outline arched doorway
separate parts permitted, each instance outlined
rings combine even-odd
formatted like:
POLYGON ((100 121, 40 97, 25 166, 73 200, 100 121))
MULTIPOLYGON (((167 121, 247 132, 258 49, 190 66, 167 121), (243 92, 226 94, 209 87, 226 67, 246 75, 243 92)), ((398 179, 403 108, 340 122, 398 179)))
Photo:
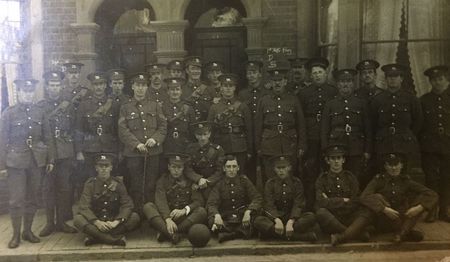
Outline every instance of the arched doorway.
POLYGON ((150 26, 150 21, 155 19, 154 11, 150 4, 145 0, 105 0, 98 8, 95 14, 94 21, 100 26, 100 30, 97 32, 95 49, 98 56, 96 68, 99 70, 107 70, 113 68, 123 68, 130 72, 142 71, 145 64, 156 61, 154 54, 156 50, 156 34, 150 26))
POLYGON ((185 19, 189 21, 190 26, 185 33, 185 47, 189 55, 198 55, 203 57, 206 62, 216 60, 223 62, 225 66, 226 71, 242 75, 242 66, 247 57, 245 50, 247 46, 247 30, 245 26, 242 22, 242 18, 247 16, 246 9, 240 0, 212 0, 208 1, 202 0, 192 0, 186 10, 185 15, 185 19))

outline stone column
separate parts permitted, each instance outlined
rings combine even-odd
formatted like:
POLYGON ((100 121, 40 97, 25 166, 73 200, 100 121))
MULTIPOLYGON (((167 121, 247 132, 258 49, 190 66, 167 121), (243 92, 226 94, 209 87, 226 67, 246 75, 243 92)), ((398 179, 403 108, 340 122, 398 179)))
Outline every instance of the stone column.
POLYGON ((166 63, 172 60, 177 59, 182 59, 186 56, 187 52, 184 46, 184 32, 187 27, 189 23, 187 20, 178 20, 176 21, 151 21, 151 26, 155 29, 157 38, 157 51, 154 53, 160 63, 166 63))
POLYGON ((361 19, 360 11, 361 1, 357 0, 340 0, 338 10, 338 30, 339 34, 338 49, 338 68, 352 68, 355 64, 359 62, 360 58, 361 40, 361 19))
POLYGON ((96 34, 100 27, 100 26, 95 23, 74 23, 70 25, 75 32, 78 40, 77 44, 78 48, 78 52, 74 54, 74 58, 85 65, 82 70, 82 79, 85 79, 86 74, 96 71, 96 59, 98 55, 95 50, 95 42, 96 34))
POLYGON ((265 24, 268 19, 267 17, 251 17, 247 18, 243 18, 243 22, 247 29, 247 48, 246 50, 249 60, 261 60, 265 52, 265 47, 263 46, 262 35, 263 28, 265 24))

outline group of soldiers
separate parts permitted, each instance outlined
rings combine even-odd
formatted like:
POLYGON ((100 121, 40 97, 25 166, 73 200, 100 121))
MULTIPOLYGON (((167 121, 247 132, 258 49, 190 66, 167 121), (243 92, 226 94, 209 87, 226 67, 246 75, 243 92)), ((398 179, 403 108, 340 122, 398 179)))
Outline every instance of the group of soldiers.
POLYGON ((31 230, 42 184, 47 223, 38 236, 45 237, 55 232, 76 233, 77 229, 87 235, 85 244, 104 243, 125 246, 125 233, 134 229, 145 219, 158 233, 157 240, 178 243, 182 234, 207 236, 210 230, 218 234, 219 242, 237 238, 249 238, 258 233, 261 238, 282 238, 290 240, 316 241, 318 232, 330 233, 333 246, 356 238, 368 242, 372 227, 396 231, 394 241, 420 241, 424 235, 412 229, 423 213, 428 213, 428 220, 441 219, 450 223, 448 211, 450 180, 450 99, 448 66, 435 66, 424 71, 433 88, 419 99, 401 83, 408 68, 399 64, 382 65, 387 87, 383 89, 376 86, 378 62, 374 60, 363 60, 354 67, 334 70, 335 86, 328 82, 328 61, 324 58, 298 58, 290 60, 290 67, 281 62, 267 69, 268 79, 264 78, 264 64, 258 60, 245 62, 246 84, 242 89, 237 75, 226 73, 221 61, 202 62, 202 58, 194 56, 164 64, 145 65, 145 71, 128 75, 120 69, 88 74, 89 88, 81 85, 80 74, 83 64, 73 62, 64 64, 65 71, 49 71, 44 74, 45 98, 37 103, 33 102, 37 79, 19 79, 15 81, 18 92, 18 104, 8 108, 2 113, 0 131, 0 170, 7 170, 13 235, 8 247, 17 248, 21 239, 34 243, 41 241, 31 230), (420 155, 427 188, 409 177, 414 156, 420 155), (78 212, 73 217, 72 206, 78 198, 78 212), (199 232, 188 232, 191 227, 201 224, 208 228, 196 227, 199 232), (73 219, 76 229, 66 222, 73 219))

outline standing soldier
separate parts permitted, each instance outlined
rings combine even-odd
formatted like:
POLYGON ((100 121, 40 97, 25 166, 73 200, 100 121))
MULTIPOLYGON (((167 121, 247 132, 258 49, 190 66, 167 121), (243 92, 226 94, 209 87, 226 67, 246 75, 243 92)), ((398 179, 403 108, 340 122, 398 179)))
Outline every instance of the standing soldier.
POLYGON ((177 244, 180 240, 180 233, 186 234, 193 225, 206 222, 207 215, 204 207, 204 200, 200 192, 194 189, 192 182, 185 175, 185 165, 188 156, 181 154, 168 154, 168 173, 164 174, 158 179, 156 187, 155 199, 154 203, 150 202, 145 204, 143 211, 150 224, 158 233, 157 240, 159 241, 170 240, 173 244, 177 244))
POLYGON ((112 69, 107 72, 108 82, 109 80, 109 85, 111 89, 111 94, 110 94, 114 101, 120 105, 121 105, 126 102, 130 99, 129 95, 125 94, 124 88, 125 84, 125 71, 122 69, 112 69))
POLYGON ((190 124, 194 122, 195 116, 193 109, 184 101, 181 100, 182 90, 184 79, 178 78, 169 78, 165 79, 168 89, 168 96, 169 98, 167 102, 162 105, 162 110, 167 119, 167 135, 163 145, 164 153, 185 152, 187 145, 192 141, 192 137, 190 133, 190 124))
POLYGON ((204 198, 207 199, 210 191, 214 186, 222 177, 223 170, 224 151, 221 146, 210 142, 211 132, 211 126, 209 122, 204 121, 198 122, 192 125, 192 128, 197 142, 189 145, 186 150, 190 157, 190 161, 187 163, 186 172, 186 176, 191 180, 196 183, 198 189, 203 191, 204 198))
POLYGON ((393 241, 397 243, 404 241, 422 241, 423 235, 420 231, 412 230, 424 211, 430 211, 436 205, 438 197, 435 192, 419 183, 413 181, 403 169, 405 161, 403 153, 389 153, 383 156, 384 161, 384 171, 373 178, 362 193, 360 198, 360 202, 376 213, 376 224, 381 231, 394 231, 395 235, 393 241))
POLYGON ((422 126, 423 118, 422 110, 419 99, 410 93, 402 88, 403 75, 407 69, 403 66, 398 64, 389 64, 382 67, 386 77, 387 89, 382 92, 373 98, 370 107, 375 132, 375 151, 377 155, 379 169, 382 165, 381 156, 393 152, 398 152, 408 154, 409 158, 405 164, 408 171, 411 167, 411 156, 416 156, 419 152, 419 146, 417 140, 417 136, 422 126))
POLYGON ((88 93, 89 90, 85 87, 81 85, 80 81, 80 77, 81 69, 85 64, 73 62, 69 62, 62 65, 65 67, 65 75, 67 80, 67 84, 62 91, 62 95, 63 99, 68 101, 74 105, 75 111, 83 99, 88 93))
POLYGON ((33 102, 37 80, 15 80, 14 82, 18 91, 18 104, 7 108, 2 115, 0 125, 0 171, 5 172, 6 168, 9 193, 9 206, 11 219, 13 230, 13 236, 8 245, 9 248, 17 248, 20 243, 20 237, 22 218, 24 227, 22 234, 22 239, 34 243, 40 242, 40 239, 34 235, 31 229, 35 213, 38 207, 39 191, 42 176, 45 171, 47 176, 51 173, 54 166, 54 151, 48 119, 45 110, 33 102))
POLYGON ((214 94, 213 99, 213 104, 217 104, 220 99, 221 95, 221 82, 219 79, 220 76, 224 74, 224 65, 222 62, 216 61, 211 61, 205 65, 205 71, 207 80, 207 84, 212 93, 214 94))
MULTIPOLYGON (((273 156, 282 155, 288 155, 295 159, 301 158, 306 150, 305 129, 305 122, 302 109, 298 99, 287 92, 286 87, 287 82, 286 75, 287 70, 279 66, 274 68, 269 72, 273 83, 273 93, 262 97, 258 105, 255 122, 255 134, 257 151, 262 160, 264 170, 263 185, 267 179, 273 177, 273 164, 271 160, 273 156)), ((294 164, 294 170, 296 170, 297 164, 294 164)))
POLYGON ((260 233, 260 237, 265 238, 281 238, 289 240, 316 241, 317 237, 313 230, 316 224, 314 214, 310 212, 304 212, 305 202, 303 191, 303 186, 299 178, 292 176, 292 165, 289 156, 276 156, 274 160, 274 170, 277 175, 268 180, 265 185, 264 194, 264 216, 257 216, 254 223, 255 227, 260 233))
POLYGON ((124 145, 124 149, 123 153, 127 164, 128 172, 129 192, 137 210, 141 212, 143 204, 154 198, 154 191, 159 172, 160 154, 163 152, 162 147, 167 131, 167 122, 166 118, 163 114, 160 104, 146 98, 146 92, 148 88, 148 77, 143 73, 138 73, 131 78, 131 86, 134 93, 134 97, 120 108, 120 114, 118 122, 119 137, 124 145))
POLYGON ((345 159, 346 152, 345 147, 341 145, 330 145, 325 152, 325 160, 329 168, 318 177, 316 183, 316 201, 315 205, 316 211, 316 218, 321 227, 322 231, 331 235, 331 244, 334 246, 359 237, 364 241, 368 241, 370 237, 364 228, 371 223, 372 213, 358 203, 359 193, 359 184, 355 176, 350 172, 343 168, 346 158, 345 159))
POLYGON ((104 152, 118 154, 119 144, 117 129, 117 124, 119 105, 107 96, 106 92, 107 81, 104 73, 99 72, 89 74, 88 77, 91 83, 92 93, 82 101, 77 112, 75 130, 75 145, 76 159, 79 161, 84 161, 84 173, 77 175, 79 186, 82 187, 87 178, 95 176, 95 165, 94 161, 96 154, 104 152))
POLYGON ((363 183, 364 169, 365 165, 370 157, 372 138, 371 122, 367 102, 353 95, 354 87, 354 79, 357 73, 354 69, 343 69, 335 72, 334 76, 337 81, 337 87, 339 94, 337 97, 327 102, 322 114, 321 129, 321 143, 322 149, 326 149, 331 144, 344 144, 348 149, 345 165, 346 169, 358 178, 360 185, 363 183))
POLYGON ((311 75, 311 85, 300 92, 299 97, 305 115, 306 129, 306 136, 308 149, 305 153, 305 161, 304 165, 305 171, 304 183, 305 187, 305 193, 307 204, 307 209, 312 210, 314 203, 315 196, 314 191, 315 180, 320 173, 321 161, 320 131, 323 108, 328 101, 334 98, 337 93, 335 87, 327 83, 328 74, 327 69, 329 65, 329 60, 319 57, 310 59, 307 63, 306 66, 311 75))
POLYGON ((200 57, 193 56, 195 57, 189 57, 185 59, 185 69, 187 76, 187 81, 183 88, 183 93, 182 98, 191 105, 194 110, 197 121, 202 121, 206 120, 208 115, 209 109, 213 101, 215 94, 210 88, 201 81, 202 67, 202 63, 200 57))
POLYGON ((140 218, 138 214, 133 211, 133 203, 121 179, 110 176, 113 168, 115 156, 112 154, 100 154, 96 156, 95 162, 96 176, 88 179, 85 184, 79 203, 79 209, 78 213, 74 218, 74 224, 80 231, 84 232, 87 236, 84 242, 85 246, 89 246, 97 243, 124 246, 126 245, 124 234, 134 229, 138 226, 140 218))
POLYGON ((384 90, 376 85, 377 77, 377 70, 379 66, 380 66, 378 62, 374 60, 368 59, 369 60, 364 60, 360 62, 356 65, 356 70, 360 71, 359 72, 360 80, 360 87, 354 91, 355 95, 360 98, 368 100, 370 102, 373 98, 384 90))
MULTIPOLYGON (((270 93, 264 86, 262 79, 262 75, 263 63, 259 61, 248 61, 245 65, 246 70, 247 86, 239 91, 238 98, 241 102, 246 104, 249 108, 251 113, 252 119, 252 126, 255 127, 256 125, 255 121, 256 115, 257 106, 262 97, 270 93)), ((253 156, 248 160, 247 174, 253 183, 256 184, 256 170, 257 154, 255 150, 255 135, 254 130, 249 135, 252 139, 252 144, 253 152, 248 152, 253 156)))
POLYGON ((253 224, 253 220, 262 206, 263 201, 261 196, 248 178, 244 175, 239 173, 240 168, 236 158, 229 155, 225 157, 223 169, 225 175, 214 187, 210 194, 206 205, 208 213, 208 223, 213 232, 218 232, 218 243, 239 238, 249 239, 252 234, 253 224))
POLYGON ((302 90, 309 86, 311 83, 309 82, 308 71, 306 67, 306 63, 307 63, 309 59, 307 58, 292 58, 294 59, 289 59, 291 67, 290 73, 291 79, 289 80, 291 80, 288 84, 288 91, 294 95, 298 96, 301 90, 302 90))
POLYGON ((251 157, 252 147, 252 122, 250 110, 245 103, 243 103, 235 98, 235 93, 238 77, 233 74, 224 74, 219 77, 221 93, 221 98, 219 102, 211 106, 208 116, 208 121, 216 124, 217 128, 217 132, 214 133, 215 142, 222 146, 226 154, 230 154, 235 155, 242 170, 245 171, 246 162, 251 157))
POLYGON ((167 69, 169 72, 169 76, 173 78, 185 78, 184 71, 184 66, 182 61, 178 60, 171 60, 167 65, 167 69))
POLYGON ((40 237, 49 236, 54 230, 69 233, 76 233, 77 231, 65 222, 72 219, 72 200, 73 188, 71 179, 73 168, 73 161, 75 156, 73 140, 74 138, 75 114, 73 106, 67 101, 63 101, 61 96, 62 86, 62 82, 64 78, 64 73, 57 71, 49 71, 42 76, 45 80, 47 98, 39 102, 39 106, 44 110, 48 118, 55 151, 55 162, 53 172, 46 174, 43 178, 43 192, 46 209, 46 225, 39 234, 40 237), (55 214, 56 216, 56 225, 55 222, 55 214))
POLYGON ((450 217, 448 210, 450 203, 450 109, 450 85, 447 66, 436 66, 426 70, 424 73, 428 77, 432 87, 431 91, 421 97, 422 108, 424 113, 424 122, 423 127, 419 136, 422 154, 422 166, 425 173, 426 185, 435 191, 439 194, 439 218, 450 223, 450 217))
POLYGON ((168 98, 167 88, 164 84, 163 79, 164 68, 167 66, 163 64, 151 64, 145 66, 147 74, 150 76, 150 85, 147 91, 147 97, 148 97, 150 101, 154 101, 158 103, 162 106, 163 104, 167 102, 168 98))

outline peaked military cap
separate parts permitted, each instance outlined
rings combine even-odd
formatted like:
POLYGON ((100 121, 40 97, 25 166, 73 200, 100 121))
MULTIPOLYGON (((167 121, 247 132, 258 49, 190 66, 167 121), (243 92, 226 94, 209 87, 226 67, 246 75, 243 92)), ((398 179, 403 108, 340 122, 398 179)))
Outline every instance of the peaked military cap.
POLYGON ((145 65, 145 70, 149 73, 151 74, 156 73, 162 73, 164 69, 166 66, 165 64, 155 63, 153 64, 149 64, 145 65))
POLYGON ((395 165, 401 162, 403 162, 405 155, 403 153, 397 152, 391 152, 393 153, 386 154, 384 157, 384 162, 389 164, 391 165, 395 165))
POLYGON ((222 62, 216 61, 210 61, 212 62, 208 62, 205 66, 205 70, 208 72, 214 70, 218 70, 222 71, 224 70, 224 66, 222 62))
POLYGON ((64 66, 66 71, 69 72, 80 72, 82 67, 85 65, 83 63, 75 62, 67 62, 69 63, 64 63, 63 66, 64 66))
POLYGON ((109 80, 121 80, 125 79, 125 70, 123 69, 112 69, 108 71, 107 74, 109 80))
POLYGON ((40 81, 33 79, 18 79, 14 81, 14 85, 15 84, 17 89, 20 90, 27 92, 34 92, 37 84, 40 81))
POLYGON ((355 79, 353 78, 357 75, 357 71, 353 69, 341 69, 333 72, 333 75, 336 80, 345 79, 355 79))
POLYGON ((210 131, 212 127, 210 122, 206 121, 199 121, 201 122, 196 122, 191 124, 191 128, 193 129, 194 133, 204 133, 210 131))
POLYGON ((178 60, 174 60, 170 61, 167 65, 167 69, 182 70, 184 69, 184 66, 182 61, 178 60))
POLYGON ((106 77, 105 73, 101 72, 95 72, 88 75, 87 78, 91 83, 97 83, 106 82, 106 77))
POLYGON ((228 73, 219 76, 218 79, 221 83, 231 83, 236 85, 238 82, 238 76, 235 74, 228 73))
POLYGON ((267 71, 272 79, 277 79, 284 78, 289 70, 289 65, 287 65, 285 61, 276 61, 275 64, 275 66, 271 68, 268 68, 267 71))
POLYGON ((292 58, 290 59, 289 59, 291 66, 291 68, 297 68, 305 66, 306 64, 309 60, 308 58, 292 58))
POLYGON ((290 156, 288 155, 276 155, 278 156, 274 156, 269 160, 273 161, 273 165, 276 166, 283 166, 292 165, 292 160, 290 156))
POLYGON ((170 164, 183 164, 188 160, 189 156, 189 155, 182 153, 167 153, 169 154, 165 154, 170 164))
POLYGON ((329 65, 329 61, 325 58, 321 57, 316 57, 308 60, 306 64, 306 67, 310 70, 314 67, 319 66, 317 67, 322 67, 323 69, 327 69, 329 65))
POLYGON ((191 57, 186 57, 184 61, 185 67, 187 67, 191 65, 193 66, 202 67, 202 59, 198 56, 189 56, 191 57))
POLYGON ((342 156, 346 155, 347 151, 347 147, 345 145, 341 144, 331 144, 333 145, 329 145, 325 150, 325 152, 324 152, 326 156, 342 156))
POLYGON ((177 87, 183 85, 185 81, 183 78, 175 77, 170 77, 172 78, 168 78, 164 79, 164 82, 167 84, 168 88, 175 87, 177 87))
POLYGON ((111 164, 111 166, 114 162, 116 157, 114 154, 110 153, 100 153, 95 156, 95 163, 98 164, 111 164))
POLYGON ((244 65, 247 70, 258 70, 258 71, 262 69, 263 67, 263 63, 260 61, 246 61, 244 65))
POLYGON ((130 76, 130 82, 132 83, 137 82, 144 83, 148 83, 148 75, 146 73, 142 72, 137 72, 139 73, 136 73, 130 76))
POLYGON ((46 82, 51 81, 62 81, 64 79, 65 75, 63 72, 55 70, 51 70, 53 71, 48 71, 43 74, 43 78, 44 78, 46 82))
POLYGON ((387 64, 382 66, 381 69, 385 74, 387 76, 400 76, 404 74, 406 72, 407 68, 406 66, 399 64, 395 64, 395 63, 393 64, 387 64))
POLYGON ((445 65, 440 65, 432 67, 424 71, 424 75, 430 78, 433 78, 445 75, 448 73, 448 67, 445 65))
POLYGON ((360 61, 356 66, 356 69, 360 71, 363 70, 368 69, 372 69, 376 70, 380 65, 376 60, 368 59, 360 61))

